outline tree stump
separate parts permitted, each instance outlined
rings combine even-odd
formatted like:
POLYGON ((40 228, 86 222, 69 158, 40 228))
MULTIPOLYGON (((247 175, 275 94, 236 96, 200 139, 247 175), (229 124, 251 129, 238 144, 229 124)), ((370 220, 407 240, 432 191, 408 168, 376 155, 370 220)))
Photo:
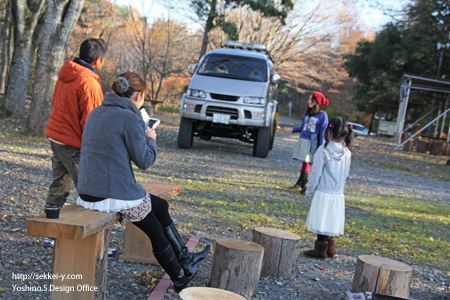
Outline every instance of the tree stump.
POLYGON ((360 255, 357 261, 351 293, 364 292, 362 293, 369 292, 392 296, 407 298, 409 297, 410 285, 412 274, 412 268, 405 264, 397 261, 381 257, 365 255, 360 255))
POLYGON ((216 241, 208 282, 208 286, 216 288, 223 289, 242 295, 250 297, 254 296, 257 292, 264 251, 264 249, 261 245, 248 241, 236 239, 220 239, 216 241))
POLYGON ((264 256, 261 271, 261 275, 269 275, 286 279, 291 280, 295 278, 298 271, 298 260, 301 253, 300 244, 301 237, 296 234, 277 229, 269 228, 255 228, 253 231, 253 236, 252 241, 264 247, 264 256))
POLYGON ((242 296, 236 294, 232 292, 220 289, 204 287, 191 287, 182 290, 179 294, 178 300, 246 300, 246 298, 242 296))

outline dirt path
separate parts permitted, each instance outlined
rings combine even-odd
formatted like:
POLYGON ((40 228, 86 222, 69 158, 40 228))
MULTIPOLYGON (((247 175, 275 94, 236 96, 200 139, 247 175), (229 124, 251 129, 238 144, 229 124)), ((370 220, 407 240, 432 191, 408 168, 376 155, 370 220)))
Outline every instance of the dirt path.
MULTIPOLYGON (((252 146, 235 140, 218 139, 214 138, 210 141, 195 140, 193 149, 181 150, 176 145, 178 127, 177 116, 160 114, 163 124, 158 132, 159 161, 147 172, 140 172, 138 176, 151 180, 182 183, 186 190, 170 202, 172 215, 179 227, 181 233, 186 239, 193 234, 203 237, 200 246, 206 243, 213 245, 216 239, 227 237, 247 239, 251 240, 251 230, 239 230, 229 226, 224 219, 198 214, 201 204, 197 200, 213 196, 195 188, 196 182, 213 182, 215 177, 235 179, 235 183, 225 184, 216 192, 221 198, 243 186, 262 193, 263 197, 291 198, 293 194, 285 188, 295 179, 296 166, 292 164, 291 155, 298 137, 294 135, 282 134, 277 135, 274 147, 266 160, 252 157, 252 146), (273 173, 272 181, 266 184, 277 188, 264 187, 256 184, 255 175, 273 173), (200 224, 194 223, 194 219, 201 219, 200 224)), ((0 151, 0 230, 4 233, 0 237, 0 299, 49 299, 49 292, 15 292, 12 286, 43 286, 51 283, 47 281, 22 281, 12 279, 12 273, 51 272, 53 249, 43 247, 42 238, 26 235, 26 218, 41 212, 51 174, 50 148, 45 140, 25 139, 19 134, 21 123, 3 119, 0 123, 0 131, 8 133, 1 136, 0 151)), ((322 261, 301 257, 298 262, 299 271, 295 280, 284 280, 280 278, 261 278, 256 299, 285 299, 345 299, 345 293, 351 289, 357 254, 340 248, 343 258, 322 261)), ((450 183, 386 170, 365 164, 364 147, 368 147, 367 143, 360 147, 360 154, 355 154, 347 189, 358 190, 361 194, 398 195, 409 195, 435 201, 450 201, 450 183)), ((118 258, 123 249, 124 228, 116 224, 113 228, 111 246, 118 249, 117 253, 108 261, 108 299, 146 299, 149 294, 149 287, 142 284, 141 272, 159 270, 154 266, 122 262, 118 258)), ((410 297, 414 299, 449 299, 449 273, 426 265, 412 265, 414 270, 410 297)), ((206 286, 211 259, 210 254, 191 286, 206 286)), ((177 295, 170 288, 164 299, 177 299, 177 295)), ((304 239, 301 247, 305 249, 311 247, 312 240, 304 239)), ((76 194, 72 193, 70 203, 76 194)))

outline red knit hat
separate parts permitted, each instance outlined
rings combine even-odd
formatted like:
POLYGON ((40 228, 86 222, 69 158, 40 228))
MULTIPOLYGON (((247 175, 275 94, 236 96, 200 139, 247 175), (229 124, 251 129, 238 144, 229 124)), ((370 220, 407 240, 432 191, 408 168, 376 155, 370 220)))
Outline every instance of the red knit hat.
POLYGON ((323 93, 316 91, 315 91, 310 94, 316 97, 319 106, 328 106, 329 102, 329 101, 323 94, 323 93))

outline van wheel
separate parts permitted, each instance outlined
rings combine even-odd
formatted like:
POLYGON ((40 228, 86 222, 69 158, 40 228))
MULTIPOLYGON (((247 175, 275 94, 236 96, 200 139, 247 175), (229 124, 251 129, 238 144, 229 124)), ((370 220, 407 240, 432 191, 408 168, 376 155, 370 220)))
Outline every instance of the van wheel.
POLYGON ((181 148, 188 149, 192 147, 193 145, 193 120, 182 117, 180 123, 178 138, 178 147, 181 148))
POLYGON ((269 151, 273 149, 273 146, 276 132, 277 126, 277 121, 275 120, 274 119, 273 123, 271 135, 270 140, 269 147, 269 151))
POLYGON ((271 128, 269 127, 262 127, 258 129, 256 133, 256 137, 253 146, 253 156, 262 158, 266 158, 268 156, 269 150, 271 128))

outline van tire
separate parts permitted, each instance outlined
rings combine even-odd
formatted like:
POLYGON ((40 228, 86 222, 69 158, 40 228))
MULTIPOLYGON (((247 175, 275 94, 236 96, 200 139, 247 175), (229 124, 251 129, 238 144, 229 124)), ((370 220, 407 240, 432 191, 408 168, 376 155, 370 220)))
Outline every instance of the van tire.
POLYGON ((270 140, 269 147, 269 151, 273 149, 273 146, 276 132, 277 126, 277 121, 275 120, 273 120, 272 130, 270 140))
POLYGON ((193 144, 193 120, 182 117, 180 123, 178 138, 178 147, 181 148, 188 149, 192 148, 193 144))
POLYGON ((258 129, 257 128, 256 137, 256 138, 253 145, 253 156, 261 158, 265 158, 268 156, 270 143, 270 138, 271 128, 269 127, 262 127, 258 129))

